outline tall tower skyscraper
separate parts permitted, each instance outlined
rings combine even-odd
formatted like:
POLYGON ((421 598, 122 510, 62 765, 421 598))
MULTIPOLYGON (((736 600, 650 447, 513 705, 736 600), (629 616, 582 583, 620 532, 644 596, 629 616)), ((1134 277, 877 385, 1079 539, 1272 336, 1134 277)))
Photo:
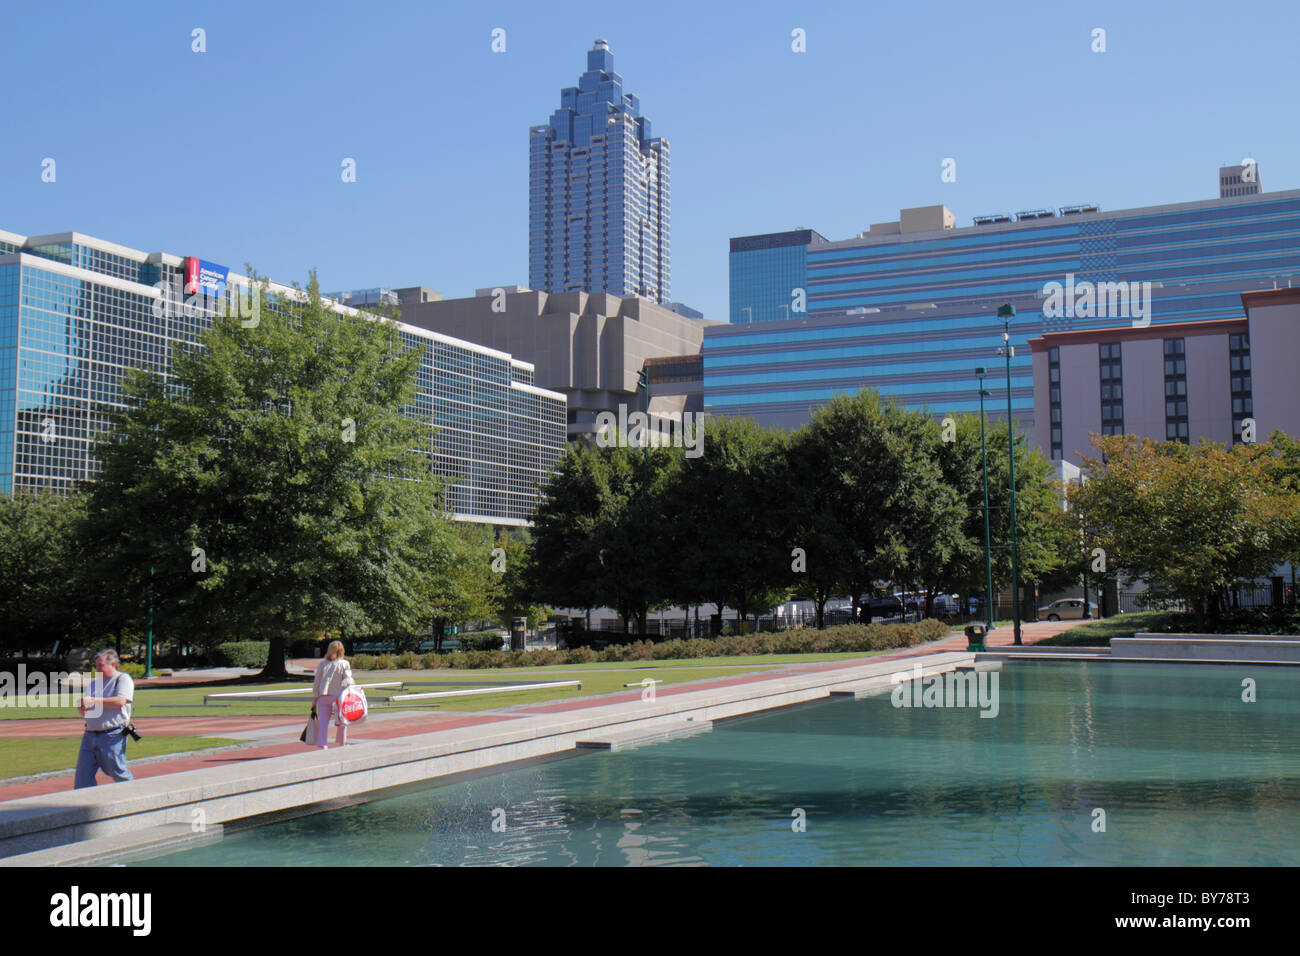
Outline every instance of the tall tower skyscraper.
POLYGON ((606 40, 598 39, 587 55, 587 68, 576 87, 561 89, 561 106, 552 114, 549 124, 530 128, 530 195, 529 282, 533 289, 546 292, 582 291, 644 297, 664 305, 670 299, 670 179, 669 142, 651 135, 651 121, 641 115, 638 97, 623 92, 623 78, 613 70, 613 57, 606 40))

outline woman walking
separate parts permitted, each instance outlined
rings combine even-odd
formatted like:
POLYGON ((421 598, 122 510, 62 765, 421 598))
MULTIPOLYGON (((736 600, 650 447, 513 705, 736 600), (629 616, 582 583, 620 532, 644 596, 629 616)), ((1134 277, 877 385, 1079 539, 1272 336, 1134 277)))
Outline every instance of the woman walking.
POLYGON ((344 657, 344 647, 341 641, 330 642, 325 657, 316 670, 313 692, 314 696, 313 712, 317 715, 316 745, 321 749, 327 749, 329 722, 332 718, 337 723, 336 746, 343 747, 346 742, 346 726, 338 707, 339 697, 344 689, 354 683, 349 662, 344 657))

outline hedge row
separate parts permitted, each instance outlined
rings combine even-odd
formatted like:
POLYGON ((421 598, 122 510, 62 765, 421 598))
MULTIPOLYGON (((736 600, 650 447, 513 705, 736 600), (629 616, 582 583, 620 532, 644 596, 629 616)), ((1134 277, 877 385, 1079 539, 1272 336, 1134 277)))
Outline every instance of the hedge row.
POLYGON ((474 669, 499 667, 540 666, 574 663, 683 659, 726 656, 877 651, 914 646, 948 636, 950 627, 938 620, 929 619, 913 624, 892 624, 847 625, 818 630, 809 628, 770 633, 730 636, 713 639, 677 639, 656 643, 640 641, 631 644, 610 646, 600 651, 585 647, 557 651, 546 649, 527 651, 472 651, 441 654, 355 655, 350 661, 357 670, 463 668, 474 669))
POLYGON ((220 667, 260 668, 266 667, 269 650, 269 641, 241 641, 218 644, 213 650, 211 657, 212 665, 220 667))

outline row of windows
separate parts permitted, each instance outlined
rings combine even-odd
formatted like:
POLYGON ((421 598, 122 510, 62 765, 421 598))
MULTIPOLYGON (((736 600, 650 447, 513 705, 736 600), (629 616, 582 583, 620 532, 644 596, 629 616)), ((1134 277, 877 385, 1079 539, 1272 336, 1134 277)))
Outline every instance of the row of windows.
POLYGON ((1181 338, 1171 338, 1163 341, 1166 405, 1165 409, 1166 425, 1166 440, 1186 443, 1190 441, 1186 380, 1185 340, 1181 338))
MULTIPOLYGON (((189 340, 211 321, 205 314, 179 320, 152 316, 152 299, 27 268, 20 283, 17 268, 0 270, 0 296, 22 301, 21 348, 0 350, 0 363, 14 370, 22 387, 19 435, 8 433, 0 464, 17 459, 0 474, 0 486, 24 488, 68 486, 99 471, 88 444, 108 423, 91 409, 121 403, 121 378, 128 367, 147 367, 165 373, 170 361, 170 344, 182 333, 189 340)), ((565 440, 565 403, 512 390, 511 381, 532 379, 527 369, 513 368, 508 360, 400 331, 402 347, 423 349, 425 357, 417 375, 417 393, 405 411, 431 421, 463 420, 471 432, 440 431, 435 445, 444 453, 434 465, 439 475, 465 475, 453 512, 526 520, 536 499, 536 488, 563 451, 565 440), (477 485, 505 482, 507 494, 492 494, 477 485), (461 407, 464 415, 451 415, 447 409, 461 407), (495 512, 486 507, 493 500, 501 506, 495 512)), ((0 409, 12 423, 15 392, 0 393, 0 409)), ((0 322, 13 327, 18 308, 0 306, 0 322)))
MULTIPOLYGON (((1101 384, 1106 385, 1111 378, 1117 382, 1122 379, 1122 366, 1121 343, 1099 343, 1099 367, 1101 384)), ((1112 396, 1111 400, 1101 399, 1101 425, 1103 435, 1123 434, 1124 429, 1123 400, 1115 400, 1112 396)))

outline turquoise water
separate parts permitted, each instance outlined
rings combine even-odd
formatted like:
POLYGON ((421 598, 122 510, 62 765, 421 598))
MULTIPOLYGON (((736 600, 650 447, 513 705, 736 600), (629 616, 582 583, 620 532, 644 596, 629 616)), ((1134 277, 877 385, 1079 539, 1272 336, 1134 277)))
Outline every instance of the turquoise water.
POLYGON ((981 719, 978 709, 894 708, 889 697, 819 702, 719 724, 711 733, 622 751, 592 753, 229 834, 217 844, 159 858, 144 865, 218 866, 352 864, 397 865, 1161 865, 1300 865, 1300 737, 1300 668, 1079 664, 1010 664, 999 674, 999 715, 981 719), (1243 678, 1254 679, 1257 702, 1242 702, 1243 678), (1105 812, 1105 832, 1095 830, 1096 808, 1105 812))

